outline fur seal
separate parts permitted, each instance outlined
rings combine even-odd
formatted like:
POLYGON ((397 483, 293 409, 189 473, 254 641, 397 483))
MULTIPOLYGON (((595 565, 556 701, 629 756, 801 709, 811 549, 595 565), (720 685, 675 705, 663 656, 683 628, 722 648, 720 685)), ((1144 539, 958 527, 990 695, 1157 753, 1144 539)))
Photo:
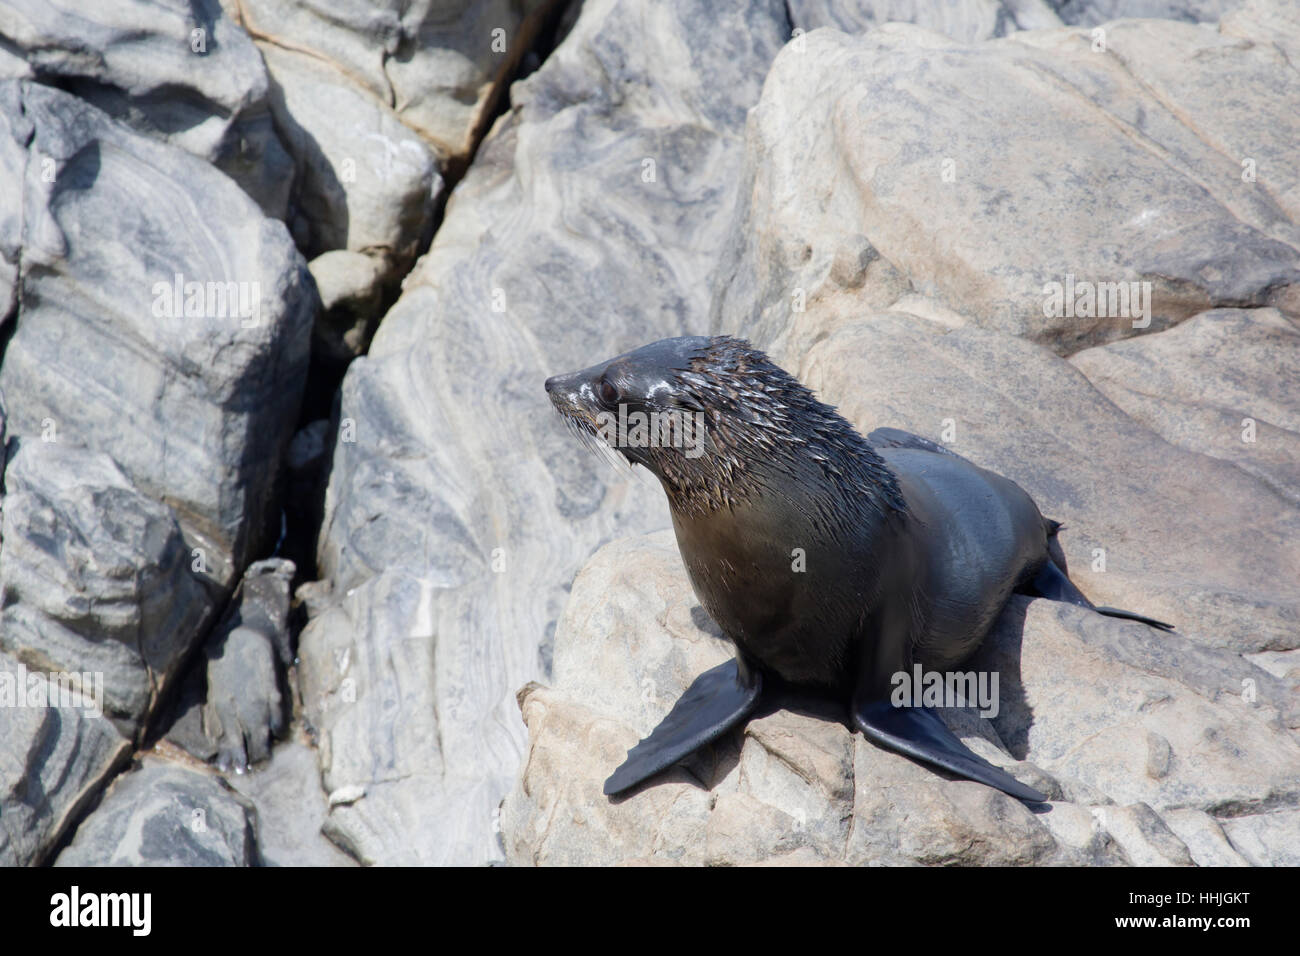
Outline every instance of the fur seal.
POLYGON ((1047 798, 969 750, 928 706, 896 707, 890 700, 893 674, 910 672, 914 662, 936 671, 949 670, 974 653, 1013 591, 1064 601, 1169 630, 1170 626, 1128 611, 1094 607, 1051 559, 1048 545, 1061 525, 1045 518, 1022 488, 925 439, 896 429, 879 428, 864 439, 841 415, 743 340, 723 336, 665 339, 545 383, 551 401, 582 438, 602 438, 618 452, 655 474, 667 495, 679 549, 698 600, 737 649, 735 659, 699 675, 653 732, 634 747, 604 785, 609 796, 626 791, 716 739, 756 710, 764 687, 782 683, 833 696, 847 705, 853 723, 874 743, 1031 802, 1047 798), (635 412, 658 423, 657 438, 609 427, 620 413, 626 422, 635 412), (804 549, 805 569, 795 570, 794 549, 804 549))

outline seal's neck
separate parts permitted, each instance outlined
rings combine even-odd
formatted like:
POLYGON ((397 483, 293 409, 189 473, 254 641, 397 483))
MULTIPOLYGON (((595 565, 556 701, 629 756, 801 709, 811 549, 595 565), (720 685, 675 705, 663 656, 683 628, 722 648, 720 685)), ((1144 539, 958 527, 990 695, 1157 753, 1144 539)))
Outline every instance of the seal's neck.
POLYGON ((830 415, 815 428, 793 431, 779 428, 757 436, 751 428, 717 427, 708 430, 704 453, 693 461, 672 457, 655 468, 675 513, 684 518, 703 517, 723 509, 733 511, 774 498, 801 502, 810 512, 810 520, 825 518, 833 527, 847 521, 861 523, 883 519, 893 513, 906 514, 906 505, 895 477, 881 457, 847 422, 827 406, 820 406, 830 415))

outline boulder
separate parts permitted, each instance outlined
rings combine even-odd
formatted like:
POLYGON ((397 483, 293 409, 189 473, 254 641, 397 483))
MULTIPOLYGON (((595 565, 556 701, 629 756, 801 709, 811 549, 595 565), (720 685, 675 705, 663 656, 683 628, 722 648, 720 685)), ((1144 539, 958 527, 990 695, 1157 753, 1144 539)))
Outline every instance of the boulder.
POLYGON ((448 2, 393 0, 308 0, 227 0, 235 17, 264 49, 296 50, 325 65, 357 89, 392 107, 405 125, 419 134, 443 159, 468 160, 491 115, 496 100, 554 4, 553 0, 452 0, 448 2))
POLYGON ((183 150, 141 136, 75 96, 28 81, 0 81, 0 161, 8 181, 22 184, 20 205, 1 217, 0 251, 15 275, 20 306, 9 319, 0 382, 9 399, 10 431, 108 453, 138 490, 172 507, 193 551, 192 562, 216 587, 227 587, 262 546, 275 488, 276 464, 292 432, 303 388, 316 295, 304 262, 281 223, 267 218, 227 177, 183 150))
POLYGON ((1102 393, 1127 414, 1172 445, 1230 463, 1263 482, 1292 505, 1300 505, 1300 390, 1294 387, 1300 380, 1300 322, 1274 309, 1224 309, 1201 314, 1164 333, 1117 342, 1077 353, 1070 359, 1102 393))
POLYGON ((339 867, 356 866, 356 862, 339 850, 321 831, 328 809, 326 796, 321 789, 316 754, 313 748, 298 740, 289 740, 275 747, 268 763, 247 773, 228 777, 229 784, 255 806, 258 822, 258 845, 260 864, 267 866, 322 866, 339 867))
POLYGON ((422 240, 426 240, 444 186, 433 152, 398 116, 387 102, 360 88, 350 78, 313 56, 263 43, 262 50, 273 79, 271 104, 280 130, 297 166, 297 182, 289 221, 296 240, 309 257, 340 249, 372 255, 388 271, 408 268, 422 240))
POLYGON ((84 695, 61 674, 55 674, 53 684, 48 671, 28 665, 0 650, 0 753, 0 865, 8 868, 42 864, 107 781, 129 758, 131 745, 105 716, 92 692, 84 695))
POLYGON ((53 865, 61 867, 222 866, 250 866, 259 863, 256 839, 257 817, 252 804, 215 775, 150 758, 138 768, 117 778, 93 813, 81 824, 72 842, 58 856, 53 865))
POLYGON ((0 75, 25 76, 70 92, 144 134, 178 146, 207 161, 235 180, 268 216, 284 219, 292 180, 292 164, 275 131, 268 103, 268 81, 265 66, 251 39, 224 14, 218 0, 159 0, 144 5, 136 0, 101 0, 89 5, 71 0, 3 0, 0 4, 0 33, 20 64, 0 65, 0 75))
POLYGON ((191 567, 191 556, 171 509, 139 492, 106 454, 62 444, 15 438, 4 470, 3 521, 0 528, 0 650, 36 669, 96 674, 104 712, 127 739, 138 738, 161 697, 169 692, 184 660, 211 623, 215 603, 191 567))

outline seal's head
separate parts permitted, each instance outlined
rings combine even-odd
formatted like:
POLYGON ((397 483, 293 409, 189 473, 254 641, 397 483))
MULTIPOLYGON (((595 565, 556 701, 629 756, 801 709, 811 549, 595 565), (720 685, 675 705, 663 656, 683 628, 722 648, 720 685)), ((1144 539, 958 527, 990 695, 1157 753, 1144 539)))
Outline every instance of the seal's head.
POLYGON ((828 483, 826 494, 859 496, 882 509, 902 509, 902 500, 892 475, 863 438, 831 407, 818 401, 813 393, 745 341, 727 336, 663 339, 582 370, 548 379, 544 385, 554 405, 581 436, 601 440, 633 463, 646 467, 660 479, 674 508, 686 514, 701 514, 758 498, 779 479, 808 484, 828 483))

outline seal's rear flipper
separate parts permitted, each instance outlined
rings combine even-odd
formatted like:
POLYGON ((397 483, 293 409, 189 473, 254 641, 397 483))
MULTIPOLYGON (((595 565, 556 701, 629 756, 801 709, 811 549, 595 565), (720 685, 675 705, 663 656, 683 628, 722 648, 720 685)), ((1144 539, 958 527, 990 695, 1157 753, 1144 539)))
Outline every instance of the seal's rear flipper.
POLYGON ((668 768, 696 750, 715 740, 747 717, 756 708, 761 690, 761 674, 756 670, 749 670, 748 682, 734 659, 704 672, 695 680, 651 734, 628 751, 627 759, 604 783, 604 794, 615 795, 668 768))
POLYGON ((943 768, 962 777, 991 786, 1019 799, 1031 802, 1045 802, 1048 798, 972 752, 950 730, 932 709, 921 707, 902 708, 893 706, 887 699, 855 704, 853 711, 854 721, 868 739, 881 746, 919 761, 943 768))
POLYGON ((1153 619, 1137 613, 1105 606, 1096 606, 1075 586, 1053 561, 1049 558, 1033 580, 1025 588, 1027 593, 1088 608, 1106 616, 1137 621, 1162 630, 1174 630, 1173 625, 1153 619))

